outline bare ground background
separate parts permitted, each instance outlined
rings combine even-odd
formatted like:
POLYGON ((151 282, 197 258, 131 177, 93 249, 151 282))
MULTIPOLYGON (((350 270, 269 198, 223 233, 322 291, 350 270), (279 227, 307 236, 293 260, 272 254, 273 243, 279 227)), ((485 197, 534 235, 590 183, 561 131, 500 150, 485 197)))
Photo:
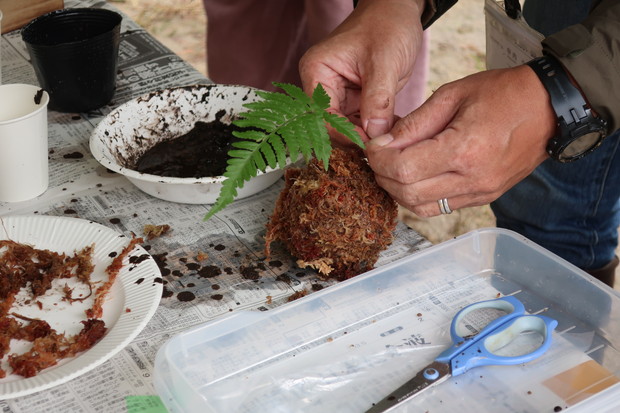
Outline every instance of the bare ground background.
MULTIPOLYGON (((483 10, 484 0, 461 0, 430 28, 431 44, 430 74, 427 86, 427 95, 442 84, 484 69, 485 55, 484 15, 483 10)), ((202 0, 107 0, 124 12, 145 28, 164 44, 207 76, 206 53, 207 48, 205 34, 208 21, 203 9, 202 0)), ((494 218, 488 206, 457 210, 453 214, 427 219, 422 219, 405 210, 401 211, 401 218, 433 243, 438 243, 477 228, 494 226, 494 218)))

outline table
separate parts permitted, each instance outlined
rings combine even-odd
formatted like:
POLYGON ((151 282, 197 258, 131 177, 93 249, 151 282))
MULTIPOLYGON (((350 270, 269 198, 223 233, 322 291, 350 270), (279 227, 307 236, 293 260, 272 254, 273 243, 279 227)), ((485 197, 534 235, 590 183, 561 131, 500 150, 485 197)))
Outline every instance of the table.
MULTIPOLYGON (((309 293, 330 286, 332 282, 321 280, 311 271, 298 269, 291 257, 281 250, 275 250, 271 261, 265 264, 263 254, 265 225, 284 182, 278 183, 259 194, 236 202, 207 222, 201 221, 209 206, 177 204, 156 199, 140 191, 122 176, 111 173, 96 162, 89 150, 89 134, 102 118, 120 104, 137 96, 163 88, 211 82, 127 17, 123 19, 116 95, 109 105, 89 113, 71 114, 48 111, 49 131, 50 188, 35 200, 14 204, 0 203, 0 216, 30 214, 65 216, 95 221, 126 235, 141 235, 145 224, 169 224, 173 229, 169 234, 143 244, 160 265, 164 281, 164 296, 154 317, 133 342, 102 365, 64 384, 31 395, 0 401, 0 409, 6 413, 37 412, 147 411, 158 406, 151 378, 156 352, 168 338, 190 327, 235 311, 246 310, 267 311, 286 302, 295 292, 304 291, 309 293), (222 273, 212 278, 199 277, 199 269, 211 269, 222 273), (196 258, 209 256, 205 263, 196 258)), ((2 36, 2 82, 38 84, 28 59, 28 55, 18 30, 2 36)), ((399 222, 393 245, 380 256, 378 267, 431 245, 419 234, 399 222)), ((65 7, 111 7, 106 2, 94 0, 65 0, 65 7)))

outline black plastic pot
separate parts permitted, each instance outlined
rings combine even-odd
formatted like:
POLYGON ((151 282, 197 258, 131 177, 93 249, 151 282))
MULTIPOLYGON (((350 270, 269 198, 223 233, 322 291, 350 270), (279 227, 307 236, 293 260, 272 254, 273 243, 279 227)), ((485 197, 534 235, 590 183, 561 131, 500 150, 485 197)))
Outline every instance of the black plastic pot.
POLYGON ((49 109, 65 112, 84 112, 98 108, 110 102, 115 90, 122 15, 110 10, 90 8, 76 8, 59 10, 48 13, 33 20, 22 29, 22 36, 31 58, 32 64, 41 87, 50 94, 49 109))

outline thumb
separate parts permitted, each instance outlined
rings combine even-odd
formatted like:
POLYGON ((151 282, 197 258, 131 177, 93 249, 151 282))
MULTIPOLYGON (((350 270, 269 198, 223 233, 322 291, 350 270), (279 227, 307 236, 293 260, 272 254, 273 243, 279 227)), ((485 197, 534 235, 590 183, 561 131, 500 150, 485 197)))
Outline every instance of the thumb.
POLYGON ((362 80, 362 84, 360 100, 360 112, 363 128, 370 138, 374 138, 389 132, 392 127, 394 120, 395 99, 397 87, 397 80, 394 75, 390 75, 390 71, 383 71, 379 70, 375 71, 371 69, 369 75, 362 80))
POLYGON ((448 125, 454 116, 455 110, 453 106, 447 104, 443 99, 439 99, 432 95, 428 100, 417 109, 406 116, 398 120, 388 134, 371 139, 369 144, 377 146, 384 146, 396 149, 402 149, 423 140, 433 138, 444 130, 448 125))

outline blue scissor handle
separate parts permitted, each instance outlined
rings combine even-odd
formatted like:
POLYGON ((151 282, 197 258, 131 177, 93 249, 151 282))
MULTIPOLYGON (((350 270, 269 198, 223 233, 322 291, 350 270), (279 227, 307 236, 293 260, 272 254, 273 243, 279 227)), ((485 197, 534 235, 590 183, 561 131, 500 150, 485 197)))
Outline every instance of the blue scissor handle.
POLYGON ((450 331, 451 337, 454 344, 458 344, 480 336, 491 330, 493 330, 513 318, 525 314, 525 308, 521 302, 516 298, 512 296, 507 296, 496 299, 478 302, 467 306, 459 311, 455 316, 451 324, 450 331), (496 309, 505 312, 506 314, 495 319, 483 328, 479 333, 474 336, 464 336, 458 332, 458 328, 462 325, 461 321, 469 314, 480 309, 496 309))
POLYGON ((513 297, 509 296, 493 300, 485 301, 473 304, 462 309, 455 317, 451 326, 451 334, 454 344, 439 355, 436 361, 450 364, 452 368, 452 375, 455 376, 463 373, 474 367, 486 365, 507 365, 524 363, 532 360, 542 355, 549 347, 551 343, 551 334, 557 325, 557 321, 545 316, 533 315, 522 315, 526 312, 520 301, 513 297), (490 322, 476 336, 464 337, 457 332, 457 327, 464 316, 473 311, 485 308, 498 309, 508 313, 490 322), (535 332, 544 338, 540 346, 528 353, 514 356, 499 356, 495 352, 517 338, 520 334, 526 332, 535 332))

